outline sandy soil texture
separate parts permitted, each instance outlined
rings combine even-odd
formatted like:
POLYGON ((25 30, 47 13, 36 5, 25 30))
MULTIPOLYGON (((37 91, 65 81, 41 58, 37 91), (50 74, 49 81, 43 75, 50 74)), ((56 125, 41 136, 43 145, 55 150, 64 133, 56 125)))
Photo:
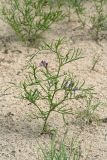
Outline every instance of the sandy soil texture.
MULTIPOLYGON (((26 47, 23 43, 19 41, 10 27, 0 18, 0 160, 38 160, 38 148, 37 141, 47 144, 50 140, 49 135, 45 135, 39 136, 42 126, 43 122, 36 119, 29 122, 27 116, 34 109, 32 105, 18 98, 19 94, 17 90, 13 87, 9 88, 11 86, 10 82, 19 83, 23 78, 26 73, 26 66, 30 55, 36 53, 37 48, 26 47)), ((78 28, 79 24, 77 18, 74 19, 71 15, 71 22, 68 22, 66 17, 64 20, 53 25, 50 30, 45 33, 44 36, 48 41, 52 41, 56 39, 60 36, 65 36, 67 40, 67 44, 64 44, 63 51, 65 51, 69 48, 75 47, 77 48, 81 48, 85 58, 66 66, 65 71, 69 70, 76 74, 80 80, 86 80, 86 85, 95 87, 96 95, 97 99, 98 99, 106 105, 100 107, 97 112, 102 119, 107 117, 107 67, 107 45, 106 32, 105 37, 100 43, 100 45, 95 42, 90 35, 87 27, 84 29, 78 28), (90 71, 92 65, 93 55, 99 55, 100 57, 98 64, 96 66, 94 71, 90 71)), ((88 153, 90 160, 107 160, 107 123, 103 123, 97 126, 97 125, 86 126, 81 129, 81 128, 78 124, 72 123, 72 117, 69 121, 69 126, 68 137, 70 138, 74 135, 78 134, 82 142, 81 144, 83 157, 88 153)), ((54 114, 49 120, 49 124, 54 127, 58 129, 58 135, 63 135, 65 129, 61 117, 54 114)), ((35 63, 40 63, 38 62, 45 59, 49 62, 50 66, 55 66, 52 56, 48 54, 47 56, 42 55, 38 55, 36 59, 35 58, 35 63)), ((86 6, 91 14, 91 9, 90 4, 87 3, 86 6)))

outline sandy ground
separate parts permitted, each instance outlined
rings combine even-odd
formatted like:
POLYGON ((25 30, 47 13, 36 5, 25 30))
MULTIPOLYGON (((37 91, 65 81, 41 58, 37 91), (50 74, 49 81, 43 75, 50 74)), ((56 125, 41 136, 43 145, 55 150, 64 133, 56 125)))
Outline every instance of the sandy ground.
MULTIPOLYGON (((37 152, 38 154, 37 140, 41 143, 47 144, 50 140, 50 136, 46 135, 39 136, 42 126, 42 122, 35 119, 30 122, 28 121, 27 116, 34 108, 26 102, 17 98, 19 95, 18 91, 14 88, 6 89, 10 86, 9 82, 13 82, 18 83, 22 80, 26 71, 27 60, 29 59, 29 55, 36 53, 37 49, 35 48, 29 48, 19 41, 17 39, 14 33, 8 25, 0 19, 0 160, 34 160, 38 159, 37 152)), ((69 70, 75 73, 80 80, 85 80, 87 85, 94 86, 96 92, 96 96, 101 102, 105 103, 105 106, 100 108, 97 112, 101 118, 107 117, 107 109, 106 105, 107 95, 107 40, 103 39, 100 43, 102 45, 99 45, 93 40, 89 33, 87 28, 83 29, 75 29, 79 24, 76 20, 72 22, 73 16, 68 24, 66 17, 62 22, 59 22, 56 26, 56 24, 44 35, 48 40, 52 41, 58 38, 58 36, 67 36, 67 44, 63 46, 63 50, 73 47, 80 48, 83 50, 83 54, 85 58, 66 67, 65 70, 69 70), (100 56, 100 60, 96 66, 95 71, 89 71, 92 66, 92 59, 95 54, 97 54, 100 56)), ((68 137, 71 139, 73 135, 79 135, 81 142, 83 157, 88 153, 90 160, 107 160, 107 124, 105 123, 98 126, 94 125, 90 126, 86 126, 81 130, 80 126, 72 123, 72 121, 69 121, 69 126, 68 137)), ((54 116, 50 118, 49 123, 53 127, 58 129, 58 135, 63 135, 65 129, 61 117, 56 115, 52 115, 54 116)), ((42 58, 47 60, 51 66, 54 66, 53 57, 49 55, 46 56, 42 55, 38 55, 34 62, 38 63, 42 58)), ((91 10, 90 8, 87 9, 91 10)))

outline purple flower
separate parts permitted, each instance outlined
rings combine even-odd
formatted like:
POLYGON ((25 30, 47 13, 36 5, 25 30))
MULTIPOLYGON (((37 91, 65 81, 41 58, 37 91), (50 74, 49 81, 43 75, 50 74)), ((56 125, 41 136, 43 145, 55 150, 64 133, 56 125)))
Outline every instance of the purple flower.
POLYGON ((75 95, 75 93, 78 89, 78 87, 77 87, 73 89, 74 93, 75 95))
POLYGON ((69 88, 73 87, 73 83, 70 81, 68 81, 65 83, 65 87, 69 89, 69 88))
POLYGON ((40 64, 41 67, 43 67, 47 68, 48 64, 47 62, 42 60, 40 64))
POLYGON ((74 87, 74 83, 70 81, 67 81, 64 86, 66 90, 67 89, 71 89, 74 93, 75 94, 78 89, 79 91, 78 87, 74 87))

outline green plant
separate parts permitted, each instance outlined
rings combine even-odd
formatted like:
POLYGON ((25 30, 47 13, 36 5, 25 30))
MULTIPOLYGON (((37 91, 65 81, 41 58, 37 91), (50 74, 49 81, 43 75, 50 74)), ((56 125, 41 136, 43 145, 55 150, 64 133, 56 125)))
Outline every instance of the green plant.
POLYGON ((95 70, 95 68, 98 63, 100 59, 100 56, 98 55, 96 55, 93 57, 91 70, 95 70))
MULTIPOLYGON (((42 149, 43 157, 42 159, 45 160, 80 160, 81 156, 81 153, 80 146, 79 142, 75 136, 74 139, 73 137, 70 143, 69 141, 69 145, 66 145, 65 142, 65 138, 59 143, 57 144, 55 139, 56 138, 52 139, 52 141, 49 148, 47 150, 42 148, 39 144, 41 151, 42 149)), ((45 148, 47 148, 46 146, 45 148)))
POLYGON ((106 1, 107 0, 92 0, 94 4, 96 10, 96 14, 92 16, 91 17, 92 29, 94 32, 94 34, 93 34, 96 41, 98 41, 99 37, 99 35, 101 32, 102 31, 106 28, 104 27, 105 21, 107 17, 107 15, 104 14, 104 12, 103 7, 106 1))
POLYGON ((59 39, 54 43, 46 43, 42 46, 42 50, 48 50, 55 54, 52 54, 56 56, 56 61, 57 63, 56 68, 53 72, 49 66, 50 64, 44 60, 40 61, 40 66, 38 68, 36 64, 30 64, 30 68, 31 70, 28 75, 26 79, 22 84, 21 82, 21 86, 24 92, 22 95, 23 98, 32 103, 36 107, 38 111, 37 116, 38 118, 42 118, 44 122, 43 129, 43 133, 48 131, 47 126, 47 122, 52 112, 56 112, 62 115, 62 116, 65 123, 65 115, 70 114, 72 114, 72 110, 70 106, 69 108, 68 102, 74 100, 78 100, 86 97, 92 90, 92 88, 85 88, 84 86, 84 82, 80 85, 78 79, 77 81, 74 75, 70 73, 64 73, 63 71, 63 67, 67 64, 77 60, 84 57, 81 55, 81 51, 80 49, 76 49, 70 50, 65 54, 67 55, 62 54, 60 48, 63 42, 63 39, 59 39), (40 106, 40 102, 43 102, 43 104, 46 104, 45 107, 40 106))
POLYGON ((95 115, 95 112, 97 108, 102 104, 98 101, 94 102, 96 101, 93 101, 93 99, 92 95, 88 97, 87 98, 85 108, 85 109, 79 112, 77 112, 77 117, 87 124, 90 124, 94 121, 98 122, 99 118, 98 115, 95 115))
POLYGON ((64 16, 61 10, 58 9, 54 10, 55 11, 49 9, 48 5, 46 5, 46 0, 35 0, 37 1, 31 0, 21 0, 23 1, 17 0, 9 0, 8 6, 5 5, 3 8, 2 12, 4 16, 4 17, 8 23, 13 29, 16 33, 22 40, 27 42, 34 43, 37 39, 37 38, 41 36, 41 34, 45 31, 55 22, 59 20, 64 16))
POLYGON ((84 8, 81 0, 67 0, 69 8, 69 12, 68 17, 69 15, 69 22, 71 18, 70 17, 70 13, 71 15, 70 11, 71 7, 72 7, 77 15, 78 18, 82 25, 83 27, 85 24, 85 20, 83 20, 83 17, 85 8, 84 8))

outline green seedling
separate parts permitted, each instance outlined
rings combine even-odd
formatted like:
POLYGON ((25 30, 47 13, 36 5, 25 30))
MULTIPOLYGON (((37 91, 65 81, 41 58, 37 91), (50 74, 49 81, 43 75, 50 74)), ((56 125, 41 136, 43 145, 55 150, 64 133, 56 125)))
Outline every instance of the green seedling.
POLYGON ((82 25, 83 27, 85 24, 85 20, 83 18, 85 8, 84 8, 81 0, 68 0, 67 3, 68 1, 69 11, 69 15, 68 13, 69 20, 70 22, 71 17, 70 19, 71 11, 70 13, 71 7, 75 10, 74 11, 76 14, 78 18, 82 25))
POLYGON ((94 71, 97 64, 99 63, 100 57, 99 55, 96 55, 93 57, 91 70, 93 70, 94 71))
POLYGON ((51 142, 49 147, 47 149, 46 145, 44 150, 42 146, 41 148, 41 146, 39 143, 40 149, 42 151, 43 155, 42 160, 79 160, 81 159, 81 155, 80 142, 77 137, 73 137, 71 141, 70 139, 68 146, 65 142, 65 137, 64 137, 61 142, 58 143, 56 139, 57 138, 53 138, 51 142))
POLYGON ((91 96, 87 98, 85 108, 84 110, 77 113, 78 114, 77 117, 87 124, 89 125, 93 123, 94 122, 98 122, 99 120, 99 116, 95 114, 95 112, 99 107, 101 104, 100 102, 94 102, 93 99, 92 94, 91 96))
POLYGON ((104 12, 103 8, 106 1, 107 0, 92 0, 94 4, 96 10, 96 14, 92 16, 91 16, 92 30, 93 31, 95 32, 93 33, 92 33, 95 40, 98 41, 99 40, 101 31, 103 31, 105 28, 105 24, 104 26, 107 16, 107 15, 104 14, 104 12))

